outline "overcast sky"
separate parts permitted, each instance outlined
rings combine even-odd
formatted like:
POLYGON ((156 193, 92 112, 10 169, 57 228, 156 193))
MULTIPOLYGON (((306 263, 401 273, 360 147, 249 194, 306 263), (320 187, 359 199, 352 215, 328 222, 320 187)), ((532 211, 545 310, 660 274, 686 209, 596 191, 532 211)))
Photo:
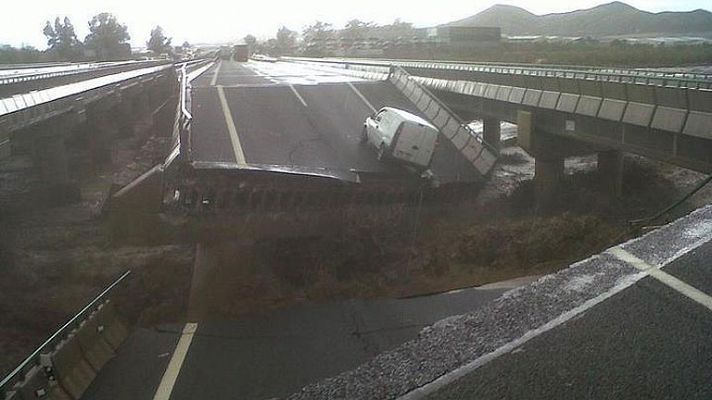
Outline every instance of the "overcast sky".
MULTIPOLYGON (((317 19, 332 23, 338 27, 353 18, 380 23, 389 23, 398 18, 421 27, 445 23, 475 14, 497 3, 517 5, 537 14, 572 11, 576 9, 587 8, 607 1, 583 0, 508 0, 494 1, 448 0, 428 1, 423 6, 416 0, 300 0, 286 1, 264 0, 206 0, 189 2, 161 0, 3 0, 6 2, 0 15, 0 44, 31 45, 41 49, 46 48, 46 41, 41 32, 46 20, 67 16, 72 20, 81 41, 87 33, 87 22, 93 15, 104 11, 113 13, 120 21, 128 26, 133 46, 143 46, 153 26, 161 25, 169 36, 173 37, 173 43, 179 44, 186 40, 192 43, 232 41, 251 33, 260 38, 272 37, 278 28, 283 25, 298 31, 317 19)), ((629 4, 641 9, 654 12, 670 10, 687 11, 699 8, 710 8, 710 0, 629 0, 629 4)))

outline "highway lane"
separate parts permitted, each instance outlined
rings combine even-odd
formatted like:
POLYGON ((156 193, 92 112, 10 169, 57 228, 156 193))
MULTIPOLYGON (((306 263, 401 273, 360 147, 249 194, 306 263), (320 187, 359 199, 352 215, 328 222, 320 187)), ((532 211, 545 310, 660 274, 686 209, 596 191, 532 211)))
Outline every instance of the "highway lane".
MULTIPOLYGON (((500 284, 408 299, 356 300, 318 304, 302 304, 271 312, 232 320, 213 320, 199 323, 183 361, 176 371, 177 379, 171 389, 170 399, 262 399, 285 396, 308 384, 356 367, 377 354, 413 338, 425 327, 448 316, 472 311, 487 304, 507 290, 530 282, 534 277, 504 282, 500 284)), ((82 400, 148 400, 162 398, 154 396, 174 354, 183 325, 171 324, 136 331, 120 350, 118 356, 110 361, 84 395, 82 400)))
MULTIPOLYGON (((420 114, 412 103, 389 82, 373 81, 342 75, 338 70, 330 71, 311 68, 302 64, 255 62, 241 63, 222 61, 193 82, 192 106, 193 110, 192 145, 194 160, 328 168, 339 170, 353 170, 395 176, 408 174, 407 170, 399 165, 377 161, 374 150, 359 142, 364 119, 382 106, 394 106, 420 114), (237 160, 234 149, 238 141, 245 160, 237 160), (231 133, 231 121, 234 129, 231 133)), ((433 172, 445 182, 455 179, 477 179, 476 173, 447 140, 442 140, 433 160, 433 172)))
MULTIPOLYGON (((647 278, 585 314, 580 318, 573 320, 486 364, 468 375, 428 397, 429 400, 464 399, 592 399, 711 399, 712 395, 712 317, 710 311, 651 278, 647 278)), ((695 285, 709 281, 709 270, 704 279, 693 281, 695 285)))

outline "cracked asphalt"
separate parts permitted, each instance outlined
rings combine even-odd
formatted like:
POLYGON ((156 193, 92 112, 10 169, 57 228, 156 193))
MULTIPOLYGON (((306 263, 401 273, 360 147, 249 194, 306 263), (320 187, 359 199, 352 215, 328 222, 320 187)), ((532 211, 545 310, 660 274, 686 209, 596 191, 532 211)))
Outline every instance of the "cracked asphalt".
MULTIPOLYGON (((360 143, 364 119, 376 109, 386 106, 398 107, 417 114, 421 114, 414 105, 388 81, 370 81, 303 65, 283 62, 274 63, 256 62, 239 63, 228 61, 222 61, 193 82, 192 99, 192 154, 195 161, 237 162, 225 114, 229 114, 234 122, 237 137, 247 164, 261 164, 318 168, 346 171, 352 170, 391 176, 403 175, 407 171, 398 165, 378 161, 374 150, 360 143), (221 104, 217 88, 224 90, 226 105, 221 104)), ((451 180, 477 180, 477 174, 448 140, 442 140, 433 157, 432 171, 445 183, 451 180)))
MULTIPOLYGON (((513 286, 525 284, 525 279, 486 289, 470 289, 437 295, 397 300, 354 300, 335 303, 298 305, 266 314, 231 320, 199 323, 171 396, 171 400, 194 399, 266 399, 286 396, 306 385, 354 368, 381 353, 416 337, 423 328, 451 315, 469 312, 485 305, 513 286)), ((84 400, 133 400, 152 399, 182 329, 180 325, 164 325, 151 330, 142 329, 135 332, 118 354, 101 372, 84 396, 84 400)))

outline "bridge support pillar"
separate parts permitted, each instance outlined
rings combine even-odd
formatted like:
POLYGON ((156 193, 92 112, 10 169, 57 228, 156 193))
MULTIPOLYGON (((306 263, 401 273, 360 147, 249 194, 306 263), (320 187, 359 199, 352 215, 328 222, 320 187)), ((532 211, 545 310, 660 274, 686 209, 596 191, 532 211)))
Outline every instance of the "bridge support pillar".
POLYGON ((111 164, 113 160, 112 153, 112 141, 119 129, 113 118, 108 117, 109 111, 102 110, 90 113, 87 119, 86 129, 89 146, 90 155, 95 172, 102 165, 111 164))
POLYGON ((624 156, 622 152, 614 150, 602 151, 597 153, 598 161, 598 173, 605 188, 612 196, 618 197, 622 196, 623 180, 624 156))
POLYGON ((491 145, 494 149, 499 150, 501 143, 500 120, 493 118, 483 118, 483 137, 485 142, 491 145))
POLYGON ((565 158, 561 156, 548 156, 538 155, 535 159, 535 169, 534 184, 537 203, 544 207, 548 207, 553 203, 560 186, 564 173, 564 162, 565 158))
POLYGON ((40 136, 35 140, 34 149, 34 162, 43 184, 47 191, 46 198, 54 203, 66 203, 78 201, 80 197, 80 191, 78 186, 70 180, 68 153, 65 144, 65 139, 61 132, 57 130, 52 131, 40 136))
POLYGON ((130 137, 134 135, 134 120, 135 120, 133 108, 131 102, 128 100, 123 100, 115 106, 113 111, 114 115, 112 117, 114 122, 121 137, 130 137))

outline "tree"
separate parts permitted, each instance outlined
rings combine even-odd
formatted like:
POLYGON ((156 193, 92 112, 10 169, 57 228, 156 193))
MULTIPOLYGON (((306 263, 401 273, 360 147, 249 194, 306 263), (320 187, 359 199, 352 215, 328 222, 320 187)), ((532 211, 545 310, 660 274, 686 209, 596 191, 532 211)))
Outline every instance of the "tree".
POLYGON ((316 21, 315 23, 304 28, 303 33, 304 40, 307 42, 315 42, 324 41, 334 36, 334 32, 332 24, 320 21, 316 21))
POLYGON ((150 33, 150 37, 147 43, 147 49, 157 55, 165 53, 168 54, 173 54, 171 43, 172 39, 165 36, 163 30, 160 26, 156 26, 150 33))
POLYGON ((372 22, 366 22, 356 19, 348 21, 345 27, 340 33, 342 39, 358 40, 367 39, 372 30, 377 26, 372 22))
POLYGON ((278 31, 276 35, 276 39, 274 43, 275 49, 278 55, 282 55, 288 53, 295 47, 296 43, 296 32, 292 31, 283 25, 278 31))
POLYGON ((94 52, 97 59, 102 60, 122 59, 130 56, 130 47, 127 42, 130 38, 126 25, 120 24, 112 14, 108 13, 100 13, 92 18, 89 24, 89 33, 85 40, 85 46, 94 52))
POLYGON ((74 28, 68 17, 64 17, 63 24, 58 16, 54 22, 53 26, 48 20, 43 30, 44 35, 47 37, 47 44, 49 48, 49 52, 54 54, 57 59, 67 61, 75 60, 81 57, 82 53, 81 43, 77 38, 74 28))
POLYGON ((391 40, 399 38, 406 38, 415 36, 415 29, 411 23, 401 21, 400 19, 396 19, 393 23, 389 25, 385 25, 381 28, 383 33, 383 38, 391 40))
POLYGON ((333 39, 335 36, 332 24, 319 21, 316 21, 315 23, 304 28, 303 35, 305 51, 305 55, 314 56, 322 56, 325 54, 329 39, 333 39))
POLYGON ((255 51, 257 43, 257 41, 256 37, 250 34, 247 34, 243 39, 243 40, 248 47, 249 51, 250 55, 251 54, 255 51))

